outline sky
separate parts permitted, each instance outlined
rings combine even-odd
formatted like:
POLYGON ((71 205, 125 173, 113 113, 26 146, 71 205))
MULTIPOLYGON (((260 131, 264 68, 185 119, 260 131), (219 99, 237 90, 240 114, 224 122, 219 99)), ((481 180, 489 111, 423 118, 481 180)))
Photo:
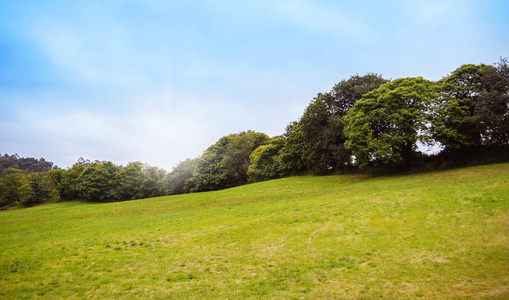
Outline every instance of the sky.
POLYGON ((51 0, 0 0, 0 154, 17 154, 22 157, 44 158, 63 168, 69 167, 80 158, 111 161, 119 166, 138 161, 170 171, 181 160, 197 157, 224 135, 250 130, 265 133, 270 136, 283 134, 287 125, 300 117, 305 108, 317 93, 329 91, 338 82, 356 74, 377 73, 389 79, 420 76, 437 81, 465 63, 492 64, 509 55, 509 2, 505 0, 436 0, 426 1, 258 0, 91 0, 83 1, 51 0))

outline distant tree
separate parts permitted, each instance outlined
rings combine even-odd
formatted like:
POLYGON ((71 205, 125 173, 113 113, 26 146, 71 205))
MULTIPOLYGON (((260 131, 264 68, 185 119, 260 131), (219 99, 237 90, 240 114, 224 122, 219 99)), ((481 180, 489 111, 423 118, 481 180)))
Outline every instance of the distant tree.
POLYGON ((163 186, 163 180, 166 174, 164 170, 154 166, 144 165, 143 171, 144 173, 144 179, 141 186, 141 192, 142 198, 156 197, 164 195, 163 186))
POLYGON ((385 84, 363 96, 348 113, 344 120, 345 124, 344 132, 347 139, 345 146, 352 151, 358 164, 363 168, 371 164, 377 165, 379 163, 391 164, 402 169, 408 169, 411 165, 418 142, 426 143, 430 142, 429 128, 432 117, 428 108, 431 106, 431 102, 436 96, 435 92, 436 86, 431 82, 422 78, 401 78, 385 84))
POLYGON ((28 191, 26 187, 27 181, 26 176, 21 169, 9 168, 1 172, 0 179, 0 207, 6 207, 10 206, 17 205, 25 199, 28 195, 28 191))
POLYGON ((329 93, 322 96, 317 97, 320 101, 326 105, 328 113, 340 118, 344 117, 348 112, 363 95, 375 89, 390 81, 382 77, 382 75, 374 73, 368 73, 362 76, 356 75, 350 77, 349 79, 343 80, 336 84, 329 93))
POLYGON ((96 202, 106 202, 116 200, 116 194, 118 191, 118 187, 116 179, 116 176, 119 171, 119 167, 110 162, 103 163, 94 163, 82 171, 78 179, 78 183, 76 189, 86 200, 96 202))
POLYGON ((93 163, 89 160, 91 159, 85 159, 82 157, 80 157, 76 163, 76 164, 80 165, 84 165, 86 167, 90 166, 93 163))
POLYGON ((118 188, 117 192, 115 196, 116 200, 128 200, 139 199, 143 197, 142 188, 143 183, 145 179, 145 175, 143 171, 144 165, 140 162, 132 162, 125 167, 119 170, 115 178, 116 184, 118 188))
POLYGON ((306 170, 306 165, 303 159, 303 153, 305 145, 309 143, 305 141, 304 134, 298 121, 294 121, 287 125, 285 133, 283 136, 285 143, 280 155, 281 159, 280 161, 281 165, 281 169, 284 174, 289 175, 296 174, 302 172, 306 170))
POLYGON ((186 159, 175 166, 171 172, 167 174, 164 180, 165 189, 167 194, 180 194, 185 193, 190 191, 186 187, 186 182, 192 178, 193 174, 193 165, 196 159, 186 159))
POLYGON ((231 175, 235 185, 239 185, 247 183, 248 179, 247 173, 250 162, 250 154, 258 147, 265 144, 269 141, 269 137, 262 133, 253 132, 249 131, 249 132, 237 135, 233 141, 227 145, 223 160, 225 166, 231 175))
POLYGON ((20 203, 23 206, 30 206, 40 204, 50 200, 50 189, 47 183, 44 179, 45 175, 44 173, 34 172, 36 173, 31 173, 27 175, 27 183, 22 187, 24 190, 25 196, 20 203))
POLYGON ((52 169, 54 163, 46 161, 44 158, 37 159, 28 157, 28 158, 19 157, 18 153, 13 155, 4 154, 3 156, 0 156, 0 174, 4 170, 10 168, 16 168, 22 170, 26 174, 37 172, 46 172, 52 169))
POLYGON ((223 137, 210 147, 195 161, 192 179, 188 181, 186 186, 192 192, 214 190, 222 189, 236 186, 247 183, 247 171, 249 164, 249 157, 253 150, 269 140, 269 137, 264 134, 249 131, 236 134, 232 134, 223 137))
POLYGON ((80 182, 80 175, 88 168, 84 165, 80 164, 75 164, 70 168, 65 170, 63 169, 55 169, 48 171, 47 175, 49 183, 54 187, 51 193, 53 198, 57 200, 67 201, 72 200, 76 200, 82 198, 78 185, 80 182))

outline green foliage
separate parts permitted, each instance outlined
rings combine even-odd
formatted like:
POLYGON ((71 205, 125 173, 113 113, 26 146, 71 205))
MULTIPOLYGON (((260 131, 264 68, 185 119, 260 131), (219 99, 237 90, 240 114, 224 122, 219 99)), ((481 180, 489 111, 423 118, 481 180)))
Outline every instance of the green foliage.
POLYGON ((482 145, 509 146, 509 67, 507 59, 500 59, 500 61, 493 66, 486 66, 482 72, 482 89, 474 113, 474 119, 480 132, 482 145))
POLYGON ((381 75, 374 73, 368 73, 362 76, 355 75, 346 80, 343 80, 336 84, 330 92, 322 97, 319 95, 318 99, 325 104, 329 113, 341 118, 345 116, 348 112, 363 95, 390 81, 385 79, 381 75))
POLYGON ((249 158, 252 152, 261 145, 267 143, 269 138, 266 134, 249 131, 236 134, 230 134, 219 139, 215 144, 211 146, 195 161, 192 179, 188 181, 186 186, 192 192, 215 190, 233 187, 247 183, 248 179, 247 173, 250 161, 249 158))
POLYGON ((410 78, 398 79, 383 85, 377 89, 364 95, 362 99, 357 102, 344 119, 345 125, 344 133, 347 139, 345 146, 353 151, 357 162, 361 168, 366 168, 369 164, 390 163, 405 169, 409 168, 418 142, 427 143, 431 140, 428 127, 432 117, 429 111, 432 99, 436 97, 435 92, 436 88, 433 83, 422 78, 410 78))
POLYGON ((468 146, 474 146, 479 145, 480 139, 480 133, 473 118, 481 89, 482 70, 487 66, 468 64, 460 67, 451 74, 438 82, 439 87, 438 91, 440 96, 436 98, 435 105, 433 123, 431 128, 434 139, 438 142, 448 151, 468 146))
POLYGON ((300 119, 289 124, 284 135, 271 139, 265 134, 250 131, 224 136, 211 146, 197 159, 183 161, 168 174, 164 170, 137 162, 129 163, 126 167, 116 166, 110 162, 91 161, 82 157, 70 168, 62 171, 43 159, 21 158, 17 155, 0 155, 0 171, 15 168, 23 172, 7 172, 0 189, 1 207, 21 205, 29 206, 53 200, 62 201, 81 199, 89 201, 119 201, 182 193, 225 189, 247 183, 273 179, 303 173, 318 175, 354 171, 355 164, 365 170, 369 167, 374 171, 406 171, 412 169, 432 169, 436 167, 461 166, 467 164, 507 161, 509 145, 509 68, 507 59, 502 59, 492 66, 465 64, 435 84, 420 77, 398 79, 391 82, 377 74, 355 75, 338 83, 327 93, 319 93, 305 109, 300 119), (423 145, 440 146, 443 150, 438 155, 426 155, 416 150, 423 145))
POLYGON ((144 180, 144 174, 143 169, 144 165, 140 162, 132 162, 125 167, 119 170, 115 178, 115 183, 118 189, 117 194, 115 198, 119 200, 129 200, 138 199, 143 197, 142 187, 144 180))
POLYGON ((17 169, 13 168, 9 168, 2 171, 0 178, 0 207, 6 207, 16 205, 25 200, 28 196, 27 183, 28 183, 27 179, 22 170, 17 169))
POLYGON ((463 65, 448 76, 439 81, 440 95, 437 99, 432 129, 433 137, 444 146, 444 152, 451 159, 458 156, 467 157, 474 157, 494 147, 505 147, 509 144, 509 69, 506 59, 502 59, 496 65, 463 65))
POLYGON ((76 190, 85 198, 91 201, 98 202, 106 202, 114 200, 118 189, 118 183, 116 180, 116 175, 119 171, 119 168, 109 161, 104 163, 95 163, 86 168, 79 176, 77 185, 76 186, 76 190))
POLYGON ((5 154, 0 156, 0 174, 4 170, 10 168, 14 168, 22 170, 26 174, 37 172, 45 173, 53 168, 53 163, 47 161, 43 158, 38 159, 27 157, 20 157, 16 154, 12 155, 5 154))
POLYGON ((81 164, 75 164, 70 168, 66 170, 60 169, 49 170, 48 174, 56 188, 55 187, 55 192, 59 200, 65 201, 74 200, 82 198, 82 196, 78 188, 78 183, 79 185, 81 175, 87 167, 81 164))
POLYGON ((172 172, 167 174, 164 180, 164 184, 167 194, 182 194, 190 191, 186 187, 186 183, 192 178, 193 174, 193 166, 196 159, 187 159, 182 161, 173 168, 172 172))
POLYGON ((266 145, 262 145, 255 149, 250 156, 250 164, 247 173, 250 182, 256 182, 284 177, 283 169, 281 163, 281 153, 285 145, 285 140, 281 137, 274 137, 266 145))
POLYGON ((45 177, 47 176, 43 173, 31 173, 27 175, 27 182, 25 187, 26 193, 26 197, 22 200, 20 204, 24 206, 30 206, 40 204, 51 200, 50 194, 51 190, 51 186, 45 177))
POLYGON ((166 175, 166 171, 157 167, 153 166, 144 165, 143 172, 144 173, 143 182, 141 186, 141 194, 139 198, 144 198, 155 197, 165 195, 163 185, 163 180, 166 175))
POLYGON ((299 121, 292 124, 287 128, 285 147, 282 152, 282 158, 283 166, 288 173, 293 174, 309 169, 313 174, 322 174, 333 171, 343 170, 350 165, 351 152, 344 147, 346 139, 343 133, 343 118, 359 99, 366 93, 387 82, 383 77, 377 74, 370 73, 363 76, 355 75, 336 84, 330 92, 324 94, 319 93, 307 107, 299 121))

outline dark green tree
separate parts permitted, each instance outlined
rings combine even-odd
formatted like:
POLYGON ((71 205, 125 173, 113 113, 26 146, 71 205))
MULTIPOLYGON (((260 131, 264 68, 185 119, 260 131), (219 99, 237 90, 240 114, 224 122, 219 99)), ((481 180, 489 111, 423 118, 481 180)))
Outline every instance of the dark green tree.
POLYGON ((28 197, 29 191, 27 185, 28 181, 22 170, 14 168, 9 168, 4 170, 3 170, 0 176, 0 208, 18 205, 28 197))
POLYGON ((225 166, 231 175, 235 185, 247 184, 248 178, 247 172, 249 167, 251 153, 258 147, 265 144, 269 141, 269 137, 266 134, 249 131, 250 132, 238 134, 233 141, 227 145, 223 160, 225 166))
POLYGON ((76 188, 80 195, 89 201, 98 202, 106 202, 116 200, 118 189, 118 182, 116 178, 119 171, 119 167, 110 162, 106 162, 104 163, 93 163, 82 172, 78 179, 78 183, 76 188))
POLYGON ((297 173, 308 169, 315 174, 322 174, 334 171, 347 169, 351 162, 351 152, 343 146, 346 140, 343 131, 343 119, 347 113, 364 94, 389 81, 377 74, 369 73, 363 76, 355 75, 336 84, 330 92, 318 94, 305 110, 301 118, 287 127, 286 135, 286 144, 282 154, 282 165, 289 174, 297 173))
POLYGON ((75 164, 70 168, 65 170, 63 169, 55 169, 48 171, 47 176, 49 181, 53 187, 52 196, 55 200, 67 201, 72 200, 77 200, 83 197, 78 189, 78 185, 80 181, 79 177, 84 171, 87 167, 81 164, 75 164))
POLYGON ((484 145, 505 146, 509 146, 509 68, 507 58, 501 60, 493 66, 486 66, 482 71, 481 83, 482 89, 480 93, 475 107, 474 116, 474 121, 481 135, 481 143, 484 145))
POLYGON ((143 171, 144 165, 140 162, 132 162, 125 167, 119 170, 119 171, 116 175, 115 181, 118 188, 115 198, 120 201, 125 200, 130 200, 139 199, 143 197, 142 190, 142 186, 145 179, 145 175, 143 171))
POLYGON ((0 174, 4 170, 10 168, 16 168, 22 170, 26 174, 36 172, 40 172, 45 173, 53 168, 53 163, 47 161, 43 158, 38 159, 27 157, 21 157, 17 154, 12 155, 4 154, 2 157, 0 154, 0 174))
POLYGON ((433 108, 434 116, 431 129, 433 138, 443 146, 445 152, 458 153, 457 149, 479 146, 481 138, 481 133, 475 121, 475 112, 481 90, 482 73, 486 66, 484 65, 477 65, 470 64, 462 66, 449 75, 437 82, 439 88, 437 90, 439 96, 435 99, 435 107, 433 108))
POLYGON ((434 139, 444 147, 442 154, 449 161, 458 161, 462 163, 486 156, 498 152, 504 152, 509 143, 509 69, 506 59, 501 59, 499 63, 492 65, 478 65, 468 64, 462 66, 438 82, 439 88, 439 95, 434 109, 435 113, 432 126, 432 132, 434 139))

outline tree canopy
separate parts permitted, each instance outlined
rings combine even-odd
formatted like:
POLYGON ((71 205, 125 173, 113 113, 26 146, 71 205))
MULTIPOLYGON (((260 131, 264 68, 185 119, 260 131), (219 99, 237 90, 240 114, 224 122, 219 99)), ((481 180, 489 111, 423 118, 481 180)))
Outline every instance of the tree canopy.
POLYGON ((194 163, 193 176, 188 182, 187 186, 192 192, 214 190, 232 187, 247 183, 248 179, 247 173, 250 161, 249 157, 253 151, 260 146, 268 142, 269 137, 262 133, 250 131, 236 134, 232 134, 222 137, 213 145, 208 148, 194 163))
POLYGON ((435 97, 436 86, 430 81, 419 78, 401 78, 385 84, 366 94, 354 105, 345 118, 345 127, 344 132, 347 139, 345 146, 352 151, 358 164, 362 167, 366 167, 370 164, 376 165, 381 162, 385 164, 391 163, 403 168, 410 168, 411 161, 417 148, 417 142, 426 143, 430 141, 429 125, 432 117, 429 111, 432 101, 435 97))
POLYGON ((283 135, 270 138, 266 134, 253 131, 242 132, 223 136, 196 158, 184 160, 175 166, 171 172, 139 162, 131 162, 124 167, 105 161, 92 161, 81 157, 71 168, 61 169, 44 159, 22 158, 16 154, 0 156, 0 208, 33 205, 49 201, 87 200, 101 202, 130 200, 164 195, 224 189, 248 183, 305 173, 317 175, 362 170, 401 172, 424 166, 428 169, 466 164, 500 161, 509 161, 509 68, 507 58, 492 65, 466 63, 435 83, 421 77, 401 78, 390 81, 377 74, 354 75, 334 85, 330 91, 317 94, 308 105, 299 119, 289 123, 283 135), (424 153, 425 146, 432 146, 436 153, 424 153))
POLYGON ((322 174, 346 169, 351 163, 351 151, 345 148, 346 137, 343 133, 344 127, 344 118, 348 112, 363 95, 389 81, 377 74, 369 73, 363 76, 355 75, 338 83, 328 93, 319 93, 307 107, 299 121, 292 124, 287 128, 286 137, 286 144, 282 152, 282 166, 288 173, 293 174, 307 170, 317 174, 322 174))

